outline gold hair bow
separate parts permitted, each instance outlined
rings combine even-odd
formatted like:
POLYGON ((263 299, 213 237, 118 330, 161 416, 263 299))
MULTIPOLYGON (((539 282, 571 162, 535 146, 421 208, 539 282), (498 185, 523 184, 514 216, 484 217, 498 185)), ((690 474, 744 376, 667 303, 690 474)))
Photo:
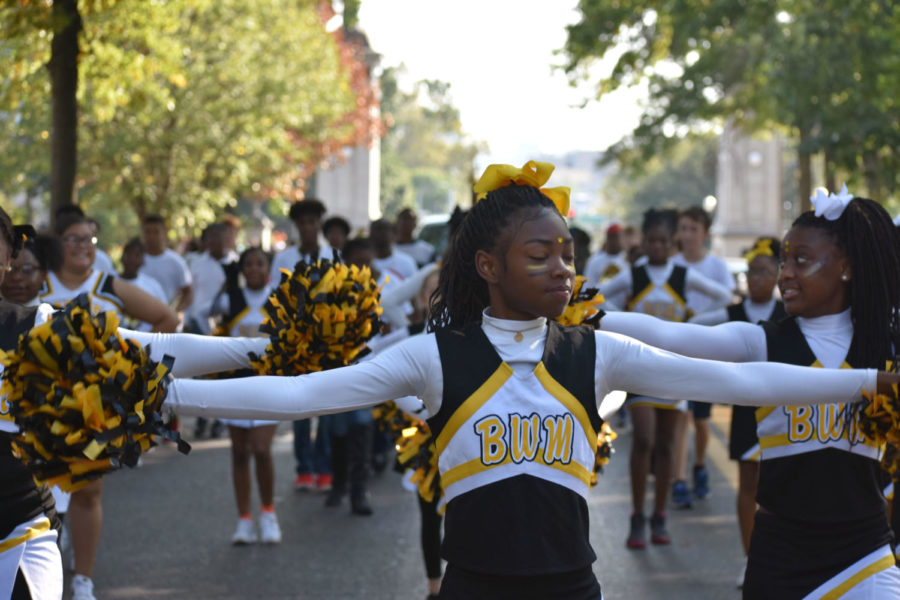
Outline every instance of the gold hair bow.
POLYGON ((765 256, 774 257, 774 253, 771 247, 772 241, 771 239, 758 240, 753 248, 744 255, 744 257, 748 264, 758 256, 765 256))
POLYGON ((491 191, 514 184, 536 187, 551 200, 559 211, 564 217, 568 217, 570 188, 566 187, 544 188, 539 187, 547 182, 555 167, 552 163, 536 161, 528 161, 521 169, 505 164, 495 164, 489 165, 473 188, 476 195, 476 201, 480 201, 491 191))

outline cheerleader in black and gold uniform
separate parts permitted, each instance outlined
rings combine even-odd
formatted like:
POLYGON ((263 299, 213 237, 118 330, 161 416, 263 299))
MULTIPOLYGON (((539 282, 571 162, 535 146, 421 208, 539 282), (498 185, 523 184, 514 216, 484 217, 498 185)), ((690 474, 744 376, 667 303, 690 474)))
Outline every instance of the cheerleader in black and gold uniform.
MULTIPOLYGON (((57 268, 48 272, 45 288, 40 295, 40 301, 59 307, 81 294, 89 295, 93 314, 112 310, 122 319, 124 315, 152 324, 154 331, 173 332, 179 321, 174 311, 159 300, 120 278, 93 269, 96 239, 89 221, 84 216, 70 216, 57 222, 56 232, 62 244, 63 254, 57 268)), ((98 479, 73 494, 68 512, 75 563, 75 575, 71 583, 81 598, 92 598, 93 583, 91 579, 102 522, 101 500, 103 480, 98 479)))
MULTIPOLYGON (((271 448, 276 429, 277 421, 244 419, 234 420, 221 420, 228 426, 232 444, 232 477, 239 519, 231 541, 236 545, 244 545, 254 543, 258 540, 265 544, 279 544, 282 537, 274 506, 274 464, 271 453, 271 448), (255 463, 256 477, 261 501, 258 536, 251 512, 251 457, 255 463)), ((232 337, 259 337, 259 328, 266 316, 264 307, 271 290, 268 281, 270 263, 268 255, 260 248, 255 247, 244 250, 237 263, 245 281, 245 287, 230 286, 216 299, 211 313, 222 315, 218 333, 232 337)), ((254 374, 249 370, 237 372, 244 376, 254 374)))
MULTIPOLYGON (((744 592, 745 599, 800 598, 900 598, 900 577, 891 548, 892 535, 886 519, 880 463, 882 449, 860 433, 857 404, 757 409, 756 416, 761 455, 757 513, 750 544, 744 592)), ((789 318, 761 324, 729 323, 714 327, 669 324, 632 315, 612 313, 603 318, 602 329, 623 333, 682 354, 734 361, 767 361, 839 369, 850 367, 883 367, 900 346, 900 257, 895 229, 887 212, 875 201, 853 197, 844 190, 838 195, 819 192, 812 199, 816 211, 800 215, 785 238, 778 282, 789 318)))

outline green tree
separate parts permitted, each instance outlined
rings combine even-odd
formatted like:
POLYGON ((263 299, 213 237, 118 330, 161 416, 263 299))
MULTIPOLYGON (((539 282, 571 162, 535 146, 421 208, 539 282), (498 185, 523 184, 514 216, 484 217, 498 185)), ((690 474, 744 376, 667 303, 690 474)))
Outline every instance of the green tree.
POLYGON ((435 80, 417 81, 411 90, 403 90, 398 81, 402 68, 391 67, 384 70, 381 78, 382 98, 382 109, 388 129, 381 143, 381 194, 382 210, 390 219, 403 207, 414 207, 432 213, 449 212, 452 208, 451 198, 457 203, 468 203, 471 195, 473 161, 483 146, 469 140, 462 129, 459 112, 452 104, 449 96, 450 84, 435 80))
POLYGON ((684 2, 580 0, 581 21, 568 28, 566 70, 573 79, 593 78, 590 71, 600 57, 616 58, 612 71, 597 82, 598 95, 647 80, 651 100, 632 136, 613 147, 611 155, 625 163, 637 163, 671 147, 686 130, 709 129, 710 125, 728 118, 750 132, 765 128, 778 128, 793 136, 797 144, 799 172, 798 193, 805 202, 811 186, 810 156, 819 153, 825 155, 828 179, 845 178, 859 190, 864 184, 871 196, 882 200, 899 188, 897 151, 900 132, 894 104, 900 85, 896 76, 900 51, 900 14, 892 2, 860 0, 791 0, 777 3, 718 0, 689 0, 684 2))
POLYGON ((715 136, 688 136, 680 140, 664 155, 654 156, 637 168, 621 168, 609 177, 607 196, 615 199, 615 205, 624 208, 624 214, 620 215, 627 222, 637 224, 641 222, 643 212, 650 208, 673 207, 680 209, 702 204, 704 197, 716 194, 716 176, 718 141, 715 136))
MULTIPOLYGON (((214 220, 216 211, 242 197, 280 195, 288 188, 304 186, 297 167, 315 155, 315 146, 329 137, 345 134, 336 123, 356 106, 347 74, 341 67, 337 41, 325 31, 316 2, 307 0, 285 3, 271 0, 249 3, 238 0, 169 0, 154 2, 122 1, 105 10, 94 11, 83 20, 79 66, 79 152, 76 184, 80 202, 93 211, 131 206, 134 217, 157 211, 188 228, 214 220)), ((17 76, 5 82, 0 107, 9 118, 2 119, 4 180, 25 184, 33 177, 47 172, 47 121, 46 100, 50 94, 40 66, 47 61, 47 38, 53 38, 51 30, 22 27, 23 35, 0 45, 2 56, 16 57, 17 76)))

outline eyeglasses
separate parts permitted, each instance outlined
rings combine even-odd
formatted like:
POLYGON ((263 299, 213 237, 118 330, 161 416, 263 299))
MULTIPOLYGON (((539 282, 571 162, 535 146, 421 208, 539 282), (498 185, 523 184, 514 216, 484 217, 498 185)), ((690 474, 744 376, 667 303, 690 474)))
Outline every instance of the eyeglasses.
POLYGON ((4 270, 11 275, 20 275, 27 278, 33 277, 41 271, 40 266, 29 264, 18 266, 8 265, 4 270))
POLYGON ((64 245, 69 247, 86 246, 94 246, 97 242, 97 238, 93 236, 84 236, 86 237, 72 235, 68 235, 61 238, 64 245))

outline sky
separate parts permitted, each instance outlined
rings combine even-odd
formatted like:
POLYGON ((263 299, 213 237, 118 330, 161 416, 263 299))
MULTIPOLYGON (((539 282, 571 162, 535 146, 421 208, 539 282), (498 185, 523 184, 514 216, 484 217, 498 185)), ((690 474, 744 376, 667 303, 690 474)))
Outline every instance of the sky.
POLYGON ((490 151, 476 159, 480 166, 495 162, 519 165, 538 154, 561 154, 576 150, 601 151, 631 131, 638 123, 641 98, 647 93, 642 88, 621 90, 579 109, 585 99, 594 96, 589 85, 577 90, 569 86, 565 73, 552 67, 563 63, 563 57, 553 53, 564 46, 566 35, 565 26, 577 22, 576 0, 362 0, 358 26, 367 34, 372 49, 382 55, 382 66, 405 65, 411 80, 438 79, 450 83, 451 102, 459 109, 463 128, 473 140, 486 142, 490 151))

